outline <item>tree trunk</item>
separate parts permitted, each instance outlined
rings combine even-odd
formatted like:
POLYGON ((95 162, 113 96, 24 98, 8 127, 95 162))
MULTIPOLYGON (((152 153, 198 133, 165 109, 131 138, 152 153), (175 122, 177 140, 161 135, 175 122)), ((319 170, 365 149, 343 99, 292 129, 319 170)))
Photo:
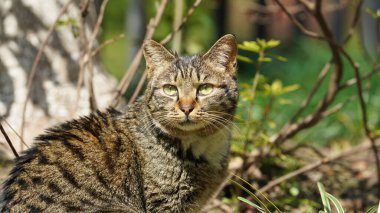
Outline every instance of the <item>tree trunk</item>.
MULTIPOLYGON (((43 132, 44 129, 63 121, 89 113, 89 95, 87 85, 80 87, 80 98, 77 104, 77 85, 79 73, 79 62, 83 45, 75 35, 81 15, 79 1, 74 1, 60 19, 62 24, 56 27, 49 39, 47 45, 43 50, 32 85, 25 115, 24 140, 27 145, 22 145, 21 140, 13 130, 9 127, 8 122, 16 132, 21 133, 23 107, 27 94, 27 83, 35 57, 47 36, 48 28, 53 25, 61 10, 68 0, 51 0, 47 1, 41 0, 2 0, 0 7, 0 114, 7 122, 1 119, 2 124, 10 137, 15 147, 19 152, 31 146, 34 137, 43 132)), ((98 59, 94 58, 93 67, 93 82, 95 95, 98 101, 98 107, 103 110, 109 103, 116 84, 115 80, 105 73, 98 59)), ((97 19, 94 4, 90 1, 89 13, 85 18, 85 30, 89 36, 97 19)), ((12 157, 10 150, 3 137, 0 133, 0 151, 7 153, 7 157, 12 157)), ((89 78, 86 72, 84 78, 89 78)))

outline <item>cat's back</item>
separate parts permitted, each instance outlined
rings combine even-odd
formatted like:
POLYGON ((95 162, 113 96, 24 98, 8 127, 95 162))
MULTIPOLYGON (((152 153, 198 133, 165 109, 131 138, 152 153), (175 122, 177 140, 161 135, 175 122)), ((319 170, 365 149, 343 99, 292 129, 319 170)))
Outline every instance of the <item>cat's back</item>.
POLYGON ((68 122, 48 130, 45 134, 38 137, 36 145, 17 159, 16 165, 12 171, 9 178, 3 185, 3 195, 0 199, 0 212, 6 212, 8 208, 13 212, 67 212, 78 211, 93 212, 97 211, 120 212, 128 212, 143 211, 144 206, 141 199, 143 195, 140 173, 140 161, 139 152, 135 142, 135 132, 139 122, 136 118, 138 112, 131 110, 127 114, 122 114, 115 110, 110 109, 105 112, 96 112, 89 116, 68 122))

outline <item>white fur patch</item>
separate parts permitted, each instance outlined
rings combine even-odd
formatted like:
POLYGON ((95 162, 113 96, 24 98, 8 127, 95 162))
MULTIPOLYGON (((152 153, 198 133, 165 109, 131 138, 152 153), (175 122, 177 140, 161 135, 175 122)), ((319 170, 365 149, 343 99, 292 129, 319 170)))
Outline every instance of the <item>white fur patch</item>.
POLYGON ((185 136, 181 138, 182 146, 184 150, 192 149, 191 150, 195 158, 200 158, 201 156, 205 158, 209 163, 216 167, 220 167, 221 160, 227 156, 229 147, 230 131, 229 127, 225 127, 211 135, 205 136, 199 136, 195 135, 185 136))

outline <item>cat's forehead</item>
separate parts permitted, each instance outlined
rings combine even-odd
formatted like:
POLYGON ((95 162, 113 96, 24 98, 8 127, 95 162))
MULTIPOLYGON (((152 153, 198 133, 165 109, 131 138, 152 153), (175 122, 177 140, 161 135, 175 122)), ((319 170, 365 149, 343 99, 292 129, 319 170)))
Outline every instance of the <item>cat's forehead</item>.
POLYGON ((173 68, 178 69, 186 69, 197 68, 201 66, 201 56, 199 55, 193 55, 189 56, 178 56, 173 62, 173 68))
POLYGON ((202 82, 206 80, 217 81, 224 76, 216 72, 206 64, 202 60, 202 55, 193 55, 191 56, 178 56, 171 62, 166 71, 165 71, 158 75, 156 80, 167 82, 184 82, 182 81, 202 82))

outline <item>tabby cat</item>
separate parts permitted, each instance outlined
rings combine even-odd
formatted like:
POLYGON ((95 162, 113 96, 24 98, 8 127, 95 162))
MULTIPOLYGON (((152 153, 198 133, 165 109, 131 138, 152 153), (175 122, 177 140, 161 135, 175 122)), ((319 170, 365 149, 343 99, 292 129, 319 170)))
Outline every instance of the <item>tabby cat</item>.
POLYGON ((216 42, 206 54, 191 56, 179 56, 170 52, 158 43, 152 40, 145 42, 143 49, 147 65, 148 83, 145 95, 121 113, 113 109, 94 113, 86 117, 70 121, 52 128, 37 138, 37 144, 18 158, 15 166, 3 186, 0 201, 0 212, 199 212, 226 176, 230 142, 231 125, 238 97, 238 90, 236 80, 236 56, 237 50, 235 38, 231 35, 225 35, 216 42))

